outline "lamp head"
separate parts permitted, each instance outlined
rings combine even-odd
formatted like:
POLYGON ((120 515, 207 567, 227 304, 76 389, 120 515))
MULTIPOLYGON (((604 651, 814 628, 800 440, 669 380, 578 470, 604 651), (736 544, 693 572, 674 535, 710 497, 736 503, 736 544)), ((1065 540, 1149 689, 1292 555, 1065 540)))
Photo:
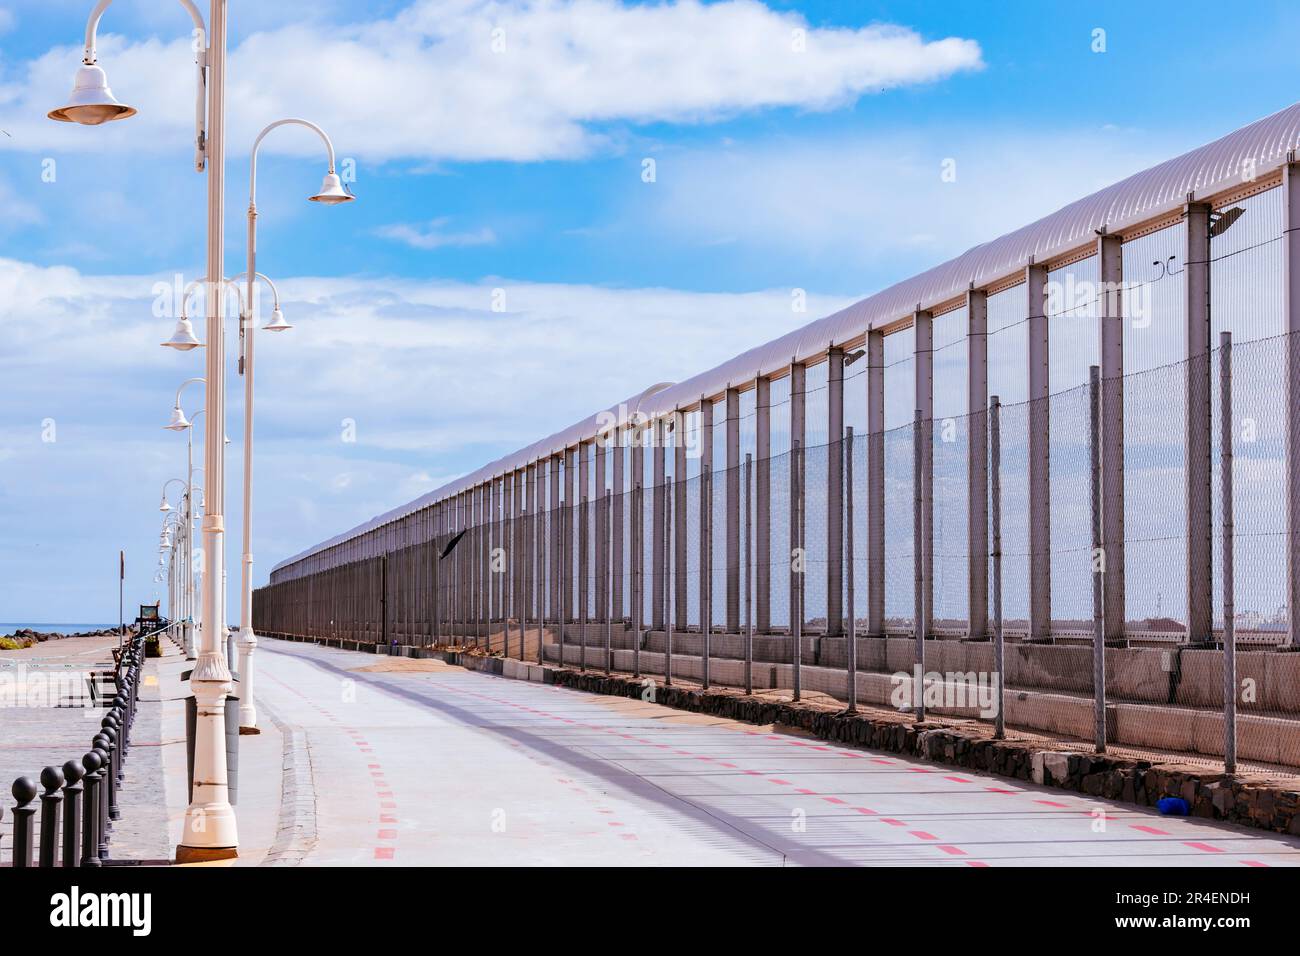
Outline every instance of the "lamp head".
POLYGON ((267 324, 262 327, 264 331, 283 331, 291 329, 293 326, 286 321, 281 310, 277 307, 273 311, 271 319, 267 324))
POLYGON ((344 188, 338 175, 331 171, 325 175, 320 191, 309 200, 331 205, 353 201, 355 197, 344 188))
POLYGON ((165 347, 170 347, 182 351, 187 351, 202 345, 195 335, 192 323, 187 317, 183 317, 178 320, 172 336, 170 339, 161 344, 165 347))
POLYGON ((164 494, 161 500, 159 508, 159 512, 170 512, 172 509, 164 494))
POLYGON ((180 431, 189 428, 191 424, 178 404, 173 409, 169 423, 163 427, 169 430, 180 431))
POLYGON ((96 64, 83 64, 76 73, 73 90, 66 105, 48 113, 48 117, 54 120, 92 126, 134 115, 136 110, 117 101, 107 84, 105 71, 96 64))

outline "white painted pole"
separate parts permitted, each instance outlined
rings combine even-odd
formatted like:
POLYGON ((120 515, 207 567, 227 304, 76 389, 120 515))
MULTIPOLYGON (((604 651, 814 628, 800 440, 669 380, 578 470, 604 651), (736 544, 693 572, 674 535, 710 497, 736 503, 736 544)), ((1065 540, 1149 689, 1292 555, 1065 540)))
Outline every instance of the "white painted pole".
MULTIPOLYGON (((244 302, 240 318, 242 328, 244 392, 242 539, 240 629, 238 645, 238 670, 241 682, 239 721, 241 729, 257 730, 257 718, 254 696, 253 656, 258 643, 252 625, 252 570, 251 535, 254 392, 254 351, 256 323, 253 319, 254 285, 256 280, 256 207, 253 195, 254 179, 250 175, 250 201, 247 213, 247 272, 244 302)), ((256 162, 255 150, 252 161, 256 162)))
POLYGON ((207 323, 207 366, 205 456, 206 507, 203 524, 204 559, 203 614, 205 624, 202 645, 190 682, 197 704, 193 788, 177 853, 177 862, 195 862, 236 857, 238 844, 236 818, 228 798, 224 713, 225 699, 232 687, 231 674, 218 644, 225 627, 225 608, 221 606, 221 569, 224 565, 224 438, 225 405, 223 311, 224 171, 225 88, 227 0, 210 0, 207 165, 208 186, 207 275, 209 290, 205 304, 207 323))

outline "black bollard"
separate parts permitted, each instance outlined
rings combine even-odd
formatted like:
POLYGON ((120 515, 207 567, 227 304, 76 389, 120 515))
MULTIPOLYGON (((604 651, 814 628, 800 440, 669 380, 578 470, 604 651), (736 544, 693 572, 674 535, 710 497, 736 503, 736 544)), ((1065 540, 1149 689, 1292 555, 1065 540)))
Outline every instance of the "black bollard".
POLYGON ((94 742, 94 749, 99 758, 101 766, 97 773, 98 783, 97 817, 96 832, 98 843, 96 850, 100 860, 107 858, 108 851, 109 813, 109 792, 111 788, 111 760, 106 747, 108 743, 107 739, 98 735, 94 742))
POLYGON ((117 742, 120 736, 112 725, 103 727, 100 736, 106 738, 107 742, 104 748, 108 754, 108 760, 106 768, 106 778, 108 784, 105 795, 108 806, 108 814, 111 821, 119 818, 117 799, 117 792, 121 777, 119 770, 120 758, 120 748, 117 742))
POLYGON ((32 860, 34 815, 37 809, 31 805, 38 792, 37 785, 27 776, 16 778, 10 791, 17 803, 13 812, 14 844, 12 867, 17 868, 32 867, 32 860))
POLYGON ((41 771, 40 781, 44 791, 40 797, 41 811, 39 841, 39 867, 44 868, 52 868, 56 866, 59 841, 60 809, 63 797, 60 789, 64 782, 64 776, 60 767, 48 766, 41 771))
POLYGON ((109 749, 113 785, 109 792, 115 792, 117 783, 122 779, 121 766, 121 748, 118 744, 121 739, 120 725, 116 713, 110 710, 101 723, 101 733, 108 737, 112 745, 109 749))
POLYGON ((69 760, 63 765, 64 785, 62 852, 62 867, 76 867, 79 863, 78 833, 81 815, 81 805, 80 800, 83 789, 80 782, 85 772, 83 765, 75 760, 69 760))
POLYGON ((100 867, 98 854, 99 786, 99 771, 102 764, 98 752, 92 750, 83 756, 82 763, 85 770, 84 779, 82 844, 81 867, 100 867))

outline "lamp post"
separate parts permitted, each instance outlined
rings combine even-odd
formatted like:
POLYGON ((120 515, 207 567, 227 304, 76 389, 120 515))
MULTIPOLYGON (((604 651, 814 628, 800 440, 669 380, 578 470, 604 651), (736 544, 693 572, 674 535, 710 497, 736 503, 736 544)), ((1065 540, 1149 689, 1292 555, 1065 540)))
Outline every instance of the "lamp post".
MULTIPOLYGON (((195 383, 203 383, 206 387, 206 380, 202 377, 195 377, 186 380, 178 387, 170 420, 164 427, 171 431, 187 431, 187 456, 186 501, 187 513, 192 505, 193 476, 196 470, 193 461, 193 434, 192 423, 206 412, 206 408, 196 412, 192 419, 187 419, 181 405, 181 396, 186 387, 195 383)), ((187 659, 192 660, 196 658, 193 630, 194 625, 192 613, 187 615, 182 631, 182 643, 187 659)), ((184 300, 182 300, 181 318, 178 323, 178 335, 181 325, 189 322, 185 315, 184 300)), ((187 579, 187 589, 192 593, 193 576, 191 572, 187 579)), ((186 538, 188 543, 190 531, 188 523, 191 514, 187 514, 186 538)), ((174 334, 173 341, 177 340, 174 334)))
POLYGON ((300 126, 314 131, 324 143, 328 157, 328 167, 320 190, 309 199, 330 206, 352 201, 354 197, 345 190, 336 171, 334 147, 327 134, 316 123, 296 118, 285 118, 267 125, 256 137, 250 154, 249 203, 247 217, 247 262, 241 326, 241 367, 244 377, 244 432, 242 533, 243 541, 239 649, 239 671, 241 679, 240 712, 240 728, 256 729, 256 718, 253 689, 253 655, 258 643, 251 623, 252 605, 251 503, 254 395, 254 352, 255 330, 252 312, 255 281, 261 277, 270 286, 274 301, 273 319, 263 328, 268 331, 281 331, 289 328, 280 311, 278 295, 273 283, 256 271, 256 179, 258 151, 263 140, 274 129, 289 125, 300 126))
POLYGON ((168 586, 168 619, 174 623, 181 612, 179 577, 179 555, 183 549, 183 529, 181 520, 181 512, 172 509, 164 497, 163 502, 165 512, 162 525, 164 532, 172 531, 173 535, 165 558, 160 558, 159 566, 166 574, 168 586))
MULTIPOLYGON (((203 522, 205 581, 203 589, 203 619, 209 624, 190 682, 198 704, 192 793, 176 861, 193 862, 236 857, 238 844, 236 818, 229 802, 224 733, 224 701, 232 686, 230 672, 216 642, 224 627, 224 610, 220 601, 220 572, 224 559, 224 491, 223 448, 225 396, 223 379, 224 345, 221 333, 223 288, 206 298, 208 338, 206 407, 208 414, 205 455, 209 507, 203 522)), ((224 276, 225 84, 228 0, 211 0, 207 26, 192 0, 179 0, 195 24, 198 90, 196 97, 196 169, 207 172, 207 222, 206 277, 224 276)), ((97 65, 95 44, 98 22, 112 0, 98 0, 87 22, 85 52, 69 104, 50 112, 50 119, 95 125, 132 116, 135 110, 118 102, 110 91, 102 68, 97 65)))
MULTIPOLYGON (((173 509, 167 499, 167 489, 174 483, 179 483, 188 490, 188 480, 176 477, 166 481, 163 485, 159 509, 163 514, 163 529, 165 533, 172 529, 175 529, 175 539, 169 542, 167 561, 172 562, 168 570, 168 618, 175 622, 179 604, 176 594, 176 576, 173 572, 176 552, 183 546, 183 533, 180 521, 180 513, 173 509)), ((186 492, 182 492, 184 500, 186 492)))

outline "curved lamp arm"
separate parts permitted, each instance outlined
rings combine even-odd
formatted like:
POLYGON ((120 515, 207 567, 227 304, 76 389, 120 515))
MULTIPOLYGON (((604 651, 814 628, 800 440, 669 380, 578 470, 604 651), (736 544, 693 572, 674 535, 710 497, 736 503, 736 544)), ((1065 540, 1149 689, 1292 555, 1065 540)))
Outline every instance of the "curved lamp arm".
POLYGON ((271 130, 286 125, 298 125, 312 130, 322 139, 328 154, 328 174, 335 174, 335 152, 331 141, 323 129, 316 124, 300 118, 285 118, 274 122, 266 126, 257 136, 252 147, 250 158, 250 177, 249 181, 250 209, 255 209, 257 155, 261 143, 271 130))
MULTIPOLYGON (((263 273, 255 273, 256 278, 265 283, 271 291, 273 299, 273 309, 279 310, 280 306, 280 302, 277 289, 273 281, 263 273)), ((237 285, 240 280, 246 279, 247 273, 246 271, 239 274, 229 281, 237 285)), ((252 316, 250 306, 248 318, 251 320, 252 316)), ((248 299, 247 293, 244 299, 248 299)))
MULTIPOLYGON (((206 25, 200 12, 191 0, 178 0, 190 16, 197 31, 194 47, 197 76, 195 119, 195 166, 198 173, 206 169, 206 104, 208 43, 206 25)), ((97 31, 100 20, 113 0, 99 0, 88 18, 85 34, 84 64, 88 66, 97 64, 97 31)))
MULTIPOLYGON (((243 274, 247 284, 244 301, 250 305, 250 319, 255 277, 263 277, 256 271, 256 181, 258 152, 263 141, 272 130, 284 126, 294 125, 303 127, 316 133, 325 146, 328 159, 328 169, 319 192, 310 199, 332 205, 349 201, 353 198, 342 185, 336 172, 336 156, 332 141, 320 126, 308 120, 290 117, 274 121, 262 129, 255 139, 250 152, 249 201, 247 216, 247 265, 243 274)), ((251 339, 246 345, 244 322, 240 324, 241 343, 239 367, 240 374, 244 374, 246 358, 250 357, 252 352, 251 339)), ((278 311, 278 295, 276 295, 276 308, 278 311)), ((275 328, 285 328, 281 325, 275 328)))
POLYGON ((203 383, 206 387, 206 379, 202 377, 194 377, 183 382, 178 388, 176 392, 175 407, 180 408, 180 398, 183 391, 188 385, 198 382, 203 383))
MULTIPOLYGON (((97 62, 96 49, 97 31, 99 23, 104 13, 111 4, 113 0, 99 0, 88 18, 85 34, 85 51, 83 62, 89 66, 97 62)), ((191 0, 178 0, 190 16, 202 38, 202 43, 198 52, 206 59, 207 37, 206 25, 198 9, 191 0)))
MULTIPOLYGON (((187 484, 186 480, 178 477, 174 477, 163 483, 161 495, 163 504, 166 504, 166 498, 167 490, 173 482, 180 482, 183 486, 187 484)), ((172 513, 169 507, 168 514, 172 513)))

